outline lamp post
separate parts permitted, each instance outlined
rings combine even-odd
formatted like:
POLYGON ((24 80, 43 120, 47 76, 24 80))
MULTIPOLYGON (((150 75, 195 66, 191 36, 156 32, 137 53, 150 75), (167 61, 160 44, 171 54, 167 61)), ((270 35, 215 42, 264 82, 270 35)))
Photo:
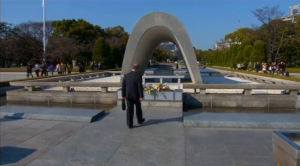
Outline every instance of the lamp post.
POLYGON ((45 23, 46 19, 45 6, 45 0, 41 0, 44 2, 42 2, 43 12, 43 61, 46 61, 46 33, 45 35, 46 28, 45 23))

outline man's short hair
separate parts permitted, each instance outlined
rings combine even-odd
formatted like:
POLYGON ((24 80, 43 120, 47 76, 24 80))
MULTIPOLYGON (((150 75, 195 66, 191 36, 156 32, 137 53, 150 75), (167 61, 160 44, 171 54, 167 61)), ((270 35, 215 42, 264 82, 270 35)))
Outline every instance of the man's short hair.
POLYGON ((137 64, 133 64, 131 67, 132 69, 137 71, 139 69, 139 65, 137 64))

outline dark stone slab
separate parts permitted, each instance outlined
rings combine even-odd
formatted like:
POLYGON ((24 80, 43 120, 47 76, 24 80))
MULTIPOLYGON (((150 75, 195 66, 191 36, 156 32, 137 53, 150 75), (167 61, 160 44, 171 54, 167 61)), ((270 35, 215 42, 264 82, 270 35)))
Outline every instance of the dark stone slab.
POLYGON ((0 107, 1 110, 0 115, 6 118, 21 119, 25 119, 46 120, 63 121, 68 122, 92 122, 102 116, 106 112, 103 110, 86 109, 66 108, 54 108, 40 107, 8 106, 2 106, 4 107, 0 107))

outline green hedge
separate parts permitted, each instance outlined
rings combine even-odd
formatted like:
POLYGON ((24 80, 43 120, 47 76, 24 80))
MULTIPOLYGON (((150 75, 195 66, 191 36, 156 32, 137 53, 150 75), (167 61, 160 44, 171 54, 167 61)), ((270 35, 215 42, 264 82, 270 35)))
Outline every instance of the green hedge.
MULTIPOLYGON (((67 76, 79 74, 83 74, 81 73, 78 73, 74 74, 68 74, 48 76, 39 77, 27 78, 12 80, 4 81, 0 81, 0 87, 5 87, 10 85, 9 82, 23 81, 27 81, 39 79, 44 78, 49 78, 54 77, 67 76)), ((93 73, 105 71, 119 71, 122 69, 120 68, 116 69, 102 70, 100 70, 93 72, 84 72, 87 73, 93 73)))

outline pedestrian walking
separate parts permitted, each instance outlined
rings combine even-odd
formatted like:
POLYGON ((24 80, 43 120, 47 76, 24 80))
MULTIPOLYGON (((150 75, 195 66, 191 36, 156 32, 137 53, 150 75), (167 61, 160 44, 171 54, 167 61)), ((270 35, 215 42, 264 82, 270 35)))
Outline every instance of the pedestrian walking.
POLYGON ((131 68, 132 71, 127 74, 124 75, 122 85, 122 95, 124 102, 126 99, 127 109, 126 115, 127 121, 127 126, 132 129, 133 125, 134 109, 134 104, 136 108, 136 113, 137 119, 139 124, 142 124, 145 120, 143 116, 141 105, 141 101, 142 102, 144 98, 142 81, 142 77, 138 72, 139 66, 138 64, 134 64, 131 68))
POLYGON ((33 66, 28 62, 27 65, 27 78, 29 78, 29 74, 33 79, 32 70, 33 66))

